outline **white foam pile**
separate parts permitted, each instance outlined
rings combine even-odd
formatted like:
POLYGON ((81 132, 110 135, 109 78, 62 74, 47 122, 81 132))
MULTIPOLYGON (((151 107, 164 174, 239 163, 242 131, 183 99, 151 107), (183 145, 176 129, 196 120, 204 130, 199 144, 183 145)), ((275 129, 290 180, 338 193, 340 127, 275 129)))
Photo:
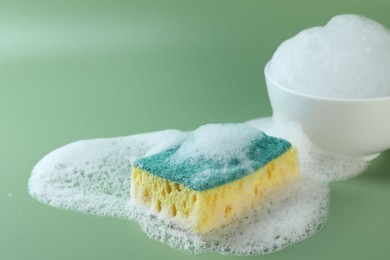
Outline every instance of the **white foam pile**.
POLYGON ((252 141, 263 137, 263 133, 258 129, 245 124, 208 124, 202 126, 191 132, 186 140, 182 144, 172 159, 179 162, 190 159, 197 159, 201 157, 205 160, 213 160, 219 162, 223 165, 227 165, 232 158, 240 159, 241 163, 243 163, 247 160, 245 152, 244 152, 252 141))
POLYGON ((297 92, 321 97, 354 99, 390 96, 390 73, 388 73, 390 66, 390 31, 382 25, 368 18, 362 16, 348 14, 335 16, 325 26, 306 29, 282 43, 274 54, 268 68, 269 76, 282 86, 297 92))

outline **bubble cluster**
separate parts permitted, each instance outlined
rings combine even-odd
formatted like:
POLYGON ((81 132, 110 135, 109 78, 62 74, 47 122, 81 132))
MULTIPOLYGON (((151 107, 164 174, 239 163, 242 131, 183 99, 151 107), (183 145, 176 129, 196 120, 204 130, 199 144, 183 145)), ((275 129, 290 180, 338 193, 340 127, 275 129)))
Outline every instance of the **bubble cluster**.
POLYGON ((178 161, 187 160, 188 158, 192 158, 196 159, 200 157, 204 158, 206 160, 211 160, 220 161, 224 164, 228 164, 229 159, 242 155, 245 156, 245 150, 251 142, 262 137, 263 133, 259 129, 243 124, 208 124, 200 127, 191 133, 188 139, 184 141, 176 153, 174 159, 178 161))
POLYGON ((274 54, 268 68, 269 76, 283 87, 298 92, 321 97, 354 99, 390 96, 390 75, 388 71, 390 64, 390 31, 382 25, 368 18, 358 15, 346 14, 333 17, 325 26, 306 29, 282 43, 274 54))
POLYGON ((135 158, 163 150, 173 145, 186 134, 177 130, 167 130, 165 131, 123 137, 104 139, 85 140, 72 143, 53 151, 44 157, 34 168, 28 183, 29 193, 42 202, 58 207, 100 215, 108 215, 129 218, 130 178, 130 164, 135 158))

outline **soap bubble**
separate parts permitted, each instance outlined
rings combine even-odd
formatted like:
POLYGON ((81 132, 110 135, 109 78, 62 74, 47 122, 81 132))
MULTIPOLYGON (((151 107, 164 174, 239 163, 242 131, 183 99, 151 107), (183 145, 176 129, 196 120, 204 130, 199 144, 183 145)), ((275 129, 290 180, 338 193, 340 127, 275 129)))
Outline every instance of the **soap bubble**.
POLYGON ((357 15, 347 14, 333 17, 325 26, 310 28, 302 31, 292 38, 287 40, 280 45, 270 61, 268 73, 271 78, 285 88, 298 92, 322 97, 351 99, 372 98, 390 96, 390 75, 387 70, 390 66, 390 31, 382 25, 368 18, 357 15))

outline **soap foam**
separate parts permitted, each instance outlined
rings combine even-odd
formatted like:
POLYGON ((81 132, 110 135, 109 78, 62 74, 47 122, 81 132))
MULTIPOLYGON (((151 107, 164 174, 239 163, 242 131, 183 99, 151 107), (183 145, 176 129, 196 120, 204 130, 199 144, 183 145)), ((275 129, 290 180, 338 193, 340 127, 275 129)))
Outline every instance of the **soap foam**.
MULTIPOLYGON (((349 158, 326 154, 315 148, 303 133, 299 125, 293 122, 287 122, 275 115, 274 119, 268 118, 258 119, 246 123, 270 135, 274 135, 286 138, 298 147, 301 172, 301 178, 297 183, 272 190, 252 211, 237 219, 230 224, 206 235, 197 234, 167 218, 157 215, 130 203, 130 163, 138 158, 165 150, 182 142, 194 132, 187 133, 172 130, 115 138, 80 141, 62 147, 48 154, 34 168, 29 183, 29 193, 39 201, 58 207, 105 216, 114 216, 137 221, 148 236, 190 254, 198 254, 210 252, 217 252, 228 255, 254 255, 270 253, 309 237, 319 231, 326 221, 329 197, 328 185, 329 181, 349 178, 361 172, 368 163, 362 158, 349 158)), ((201 128, 200 135, 206 135, 209 129, 211 135, 218 135, 217 129, 207 126, 201 128)), ((258 135, 258 130, 247 127, 242 128, 248 130, 248 137, 258 135)), ((236 138, 229 132, 226 137, 236 138)))
POLYGON ((283 87, 298 92, 321 97, 354 99, 365 98, 372 98, 390 96, 390 75, 388 71, 390 64, 390 31, 382 25, 368 18, 362 16, 348 14, 335 16, 324 27, 315 27, 304 30, 292 38, 282 43, 274 54, 268 68, 268 75, 283 87))
MULTIPOLYGON (((264 133, 257 128, 244 124, 208 124, 200 127, 194 131, 189 133, 187 138, 183 142, 164 167, 171 169, 175 174, 175 167, 185 162, 195 170, 190 177, 189 183, 184 182, 190 187, 196 190, 206 187, 210 188, 221 183, 225 183, 230 180, 232 180, 232 176, 238 174, 236 166, 234 175, 232 172, 232 161, 239 162, 239 165, 244 174, 255 171, 259 162, 254 161, 254 155, 247 152, 253 147, 255 141, 260 142, 264 137, 264 133), (199 167, 198 164, 209 165, 213 165, 213 167, 199 167), (214 166, 217 166, 217 171, 214 166)), ((149 170, 161 177, 154 168, 149 170)), ((185 176, 181 176, 182 180, 188 178, 185 176)), ((267 151, 259 151, 260 154, 267 151)), ((168 176, 164 178, 170 179, 168 176)), ((181 172, 184 169, 180 168, 181 172)))
POLYGON ((129 207, 130 189, 130 163, 139 157, 159 152, 175 145, 185 137, 186 133, 176 130, 165 130, 165 131, 142 134, 125 137, 85 140, 69 144, 51 152, 42 159, 34 168, 28 184, 30 194, 42 202, 58 207, 62 207, 78 211, 91 213, 99 215, 107 215, 128 218, 130 213, 129 207))
POLYGON ((138 221, 143 231, 151 238, 165 243, 172 247, 190 254, 198 254, 212 252, 217 252, 226 255, 258 255, 270 253, 309 237, 319 231, 325 222, 328 210, 328 188, 326 184, 305 178, 296 183, 280 188, 276 188, 266 196, 262 202, 245 215, 236 219, 228 225, 204 235, 195 234, 158 215, 154 215, 147 211, 134 209, 138 221))
POLYGON ((192 133, 188 139, 184 141, 176 153, 174 159, 178 161, 189 159, 197 159, 201 157, 207 160, 212 160, 219 161, 226 165, 230 159, 241 155, 245 155, 245 151, 249 145, 255 140, 263 137, 263 133, 258 129, 245 124, 208 124, 198 128, 192 133))

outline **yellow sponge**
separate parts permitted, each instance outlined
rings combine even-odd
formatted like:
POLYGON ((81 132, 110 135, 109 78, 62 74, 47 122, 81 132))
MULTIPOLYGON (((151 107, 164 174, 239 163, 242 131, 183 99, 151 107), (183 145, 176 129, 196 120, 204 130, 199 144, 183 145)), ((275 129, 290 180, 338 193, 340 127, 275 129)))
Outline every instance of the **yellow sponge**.
POLYGON ((205 233, 220 227, 228 223, 233 219, 251 208, 254 204, 259 203, 267 190, 275 186, 290 182, 294 180, 298 177, 298 165, 296 157, 297 153, 296 149, 290 146, 288 149, 274 159, 255 171, 247 174, 241 178, 229 182, 212 188, 196 190, 185 184, 173 181, 157 176, 153 172, 149 172, 142 167, 136 165, 132 167, 132 175, 131 198, 134 202, 143 205, 157 213, 174 218, 178 221, 189 227, 194 231, 200 233, 205 233))

